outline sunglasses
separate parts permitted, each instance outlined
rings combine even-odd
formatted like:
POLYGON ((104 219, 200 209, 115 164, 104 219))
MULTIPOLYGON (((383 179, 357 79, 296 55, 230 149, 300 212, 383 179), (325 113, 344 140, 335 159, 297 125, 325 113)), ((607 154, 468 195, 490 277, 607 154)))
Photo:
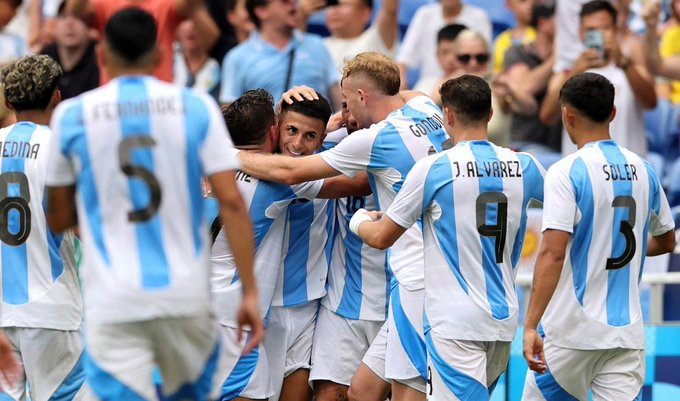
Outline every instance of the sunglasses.
POLYGON ((471 60, 473 58, 476 60, 477 64, 481 64, 486 63, 489 59, 489 54, 484 53, 482 54, 461 54, 456 56, 459 62, 463 64, 468 64, 471 60))

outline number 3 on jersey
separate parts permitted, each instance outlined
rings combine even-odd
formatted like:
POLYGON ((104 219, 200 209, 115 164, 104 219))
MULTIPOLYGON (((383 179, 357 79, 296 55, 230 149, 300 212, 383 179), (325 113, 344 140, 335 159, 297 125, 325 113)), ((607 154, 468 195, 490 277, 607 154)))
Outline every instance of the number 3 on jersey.
POLYGON ((132 135, 122 140, 118 148, 119 164, 123 173, 129 177, 141 180, 147 185, 150 196, 149 204, 145 208, 137 209, 128 212, 128 220, 134 222, 143 222, 149 220, 157 212, 161 202, 161 190, 160 185, 156 177, 147 168, 134 164, 132 159, 131 152, 137 148, 145 148, 155 146, 156 142, 152 137, 145 135, 132 135))
POLYGON ((617 257, 607 259, 606 266, 606 270, 616 270, 624 267, 631 261, 635 254, 636 250, 636 243, 633 229, 635 225, 636 207, 636 203, 634 198, 630 196, 616 196, 612 202, 612 208, 625 208, 629 210, 626 219, 621 220, 619 228, 620 233, 625 237, 625 247, 621 255, 617 257))
POLYGON ((0 175, 0 240, 7 245, 16 246, 23 244, 28 238, 31 231, 31 211, 29 206, 30 198, 30 191, 27 177, 22 172, 5 172, 0 175), (19 196, 10 195, 10 187, 18 187, 19 196), (18 214, 17 219, 11 219, 11 212, 18 214))

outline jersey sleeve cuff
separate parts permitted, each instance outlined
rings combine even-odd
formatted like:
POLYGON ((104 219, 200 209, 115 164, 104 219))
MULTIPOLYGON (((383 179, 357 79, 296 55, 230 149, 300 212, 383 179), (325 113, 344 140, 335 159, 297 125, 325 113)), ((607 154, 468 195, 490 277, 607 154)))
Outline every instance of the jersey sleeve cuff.
POLYGON ((544 222, 542 228, 542 233, 549 229, 563 231, 563 232, 567 232, 571 234, 573 234, 573 226, 571 225, 564 224, 553 222, 544 222))
POLYGON ((394 213, 389 210, 385 212, 385 215, 395 222, 397 224, 403 228, 407 229, 411 227, 414 223, 410 224, 394 214, 394 213))

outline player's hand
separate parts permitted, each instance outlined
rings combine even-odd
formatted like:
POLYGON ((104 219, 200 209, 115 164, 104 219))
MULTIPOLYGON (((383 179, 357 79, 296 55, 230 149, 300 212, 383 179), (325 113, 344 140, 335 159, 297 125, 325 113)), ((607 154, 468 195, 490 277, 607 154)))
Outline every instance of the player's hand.
POLYGON ((375 221, 379 220, 382 216, 382 212, 374 211, 367 211, 366 209, 360 208, 355 212, 350 221, 349 225, 350 231, 352 231, 355 235, 359 236, 359 227, 362 223, 367 222, 375 221))
MULTIPOLYGON (((20 367, 12 350, 12 348, 9 340, 4 333, 5 332, 0 331, 0 376, 3 382, 8 386, 13 385, 17 379, 20 373, 20 367)), ((0 384, 0 389, 3 387, 0 384)))
POLYGON ((544 373, 547 369, 543 347, 543 341, 536 329, 525 328, 523 335, 523 355, 530 369, 539 373, 544 373))
POLYGON ((237 316, 237 321, 239 326, 239 330, 237 340, 241 341, 243 331, 245 326, 249 326, 250 336, 244 348, 243 353, 244 355, 250 353, 262 340, 264 333, 263 321, 259 311, 259 309, 257 293, 253 292, 253 293, 244 294, 239 309, 237 316))
POLYGON ((305 85, 295 86, 283 93, 281 101, 285 102, 288 104, 292 104, 296 101, 310 100, 310 101, 319 99, 317 92, 312 88, 305 85))
POLYGON ((327 133, 335 131, 346 125, 346 120, 345 120, 342 112, 337 112, 333 114, 332 114, 329 120, 327 125, 326 130, 327 133))

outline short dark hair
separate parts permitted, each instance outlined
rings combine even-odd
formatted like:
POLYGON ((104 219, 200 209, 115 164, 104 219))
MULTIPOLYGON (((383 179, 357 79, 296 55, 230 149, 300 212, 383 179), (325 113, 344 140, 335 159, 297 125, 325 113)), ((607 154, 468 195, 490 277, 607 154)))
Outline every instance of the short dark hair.
POLYGON ((223 116, 230 133, 235 146, 261 145, 264 142, 267 132, 275 123, 274 100, 271 94, 267 91, 263 89, 256 89, 247 91, 228 106, 222 109, 223 116))
POLYGON ((246 0, 245 6, 248 13, 249 17, 258 29, 261 27, 261 23, 255 12, 255 8, 266 6, 269 2, 269 0, 246 0))
POLYGON ((311 100, 295 101, 291 104, 282 101, 281 114, 282 115, 288 112, 296 112, 305 116, 323 121, 324 126, 326 126, 330 118, 332 111, 329 103, 322 95, 318 94, 318 100, 311 100))
POLYGON ((555 8, 553 5, 539 4, 532 7, 532 12, 530 24, 532 27, 537 28, 538 26, 539 19, 543 19, 553 17, 555 13, 555 8))
POLYGON ((152 50, 156 47, 157 27, 156 22, 152 16, 144 10, 134 7, 129 7, 121 10, 116 13, 108 20, 104 29, 104 39, 112 51, 126 62, 131 64, 136 62, 143 56, 152 50))
POLYGON ((460 32, 468 28, 464 25, 455 23, 453 24, 449 24, 440 29, 437 34, 437 43, 444 41, 454 41, 460 32))
POLYGON ((594 73, 586 72, 574 76, 567 80, 560 91, 560 102, 572 106, 580 113, 592 121, 598 123, 602 123, 608 121, 614 106, 615 89, 611 82, 601 75, 594 73))
POLYGON ((23 0, 4 0, 11 4, 9 5, 15 9, 19 8, 23 3, 23 0))
POLYGON ((604 0, 593 0, 583 5, 580 12, 579 17, 581 20, 585 17, 601 11, 605 11, 610 14, 614 23, 616 23, 617 19, 617 11, 615 7, 608 1, 604 0))
POLYGON ((485 122, 491 109, 491 90, 487 82, 483 79, 474 75, 466 74, 458 78, 447 80, 439 89, 443 105, 451 108, 458 118, 465 124, 474 123, 485 122))
POLYGON ((6 99, 16 111, 35 110, 46 110, 63 74, 62 68, 50 57, 46 55, 29 55, 20 58, 4 66, 0 72, 0 81, 3 85, 3 92, 6 99))

